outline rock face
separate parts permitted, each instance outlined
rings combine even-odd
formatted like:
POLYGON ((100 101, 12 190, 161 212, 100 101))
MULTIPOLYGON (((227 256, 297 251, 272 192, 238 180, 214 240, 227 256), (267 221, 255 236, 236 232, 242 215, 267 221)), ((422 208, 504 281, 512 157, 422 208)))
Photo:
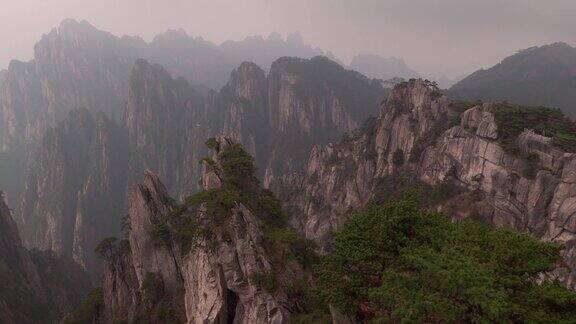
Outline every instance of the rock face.
MULTIPOLYGON (((257 276, 266 274, 280 283, 294 277, 298 267, 288 266, 279 270, 273 252, 266 246, 261 226, 262 222, 255 211, 239 201, 235 201, 229 210, 212 211, 206 202, 199 205, 175 205, 157 176, 147 171, 143 184, 134 187, 129 194, 129 210, 130 226, 127 242, 121 244, 107 261, 104 285, 105 307, 103 321, 130 320, 146 318, 154 322, 163 322, 155 315, 159 304, 150 297, 150 278, 155 278, 156 289, 160 290, 161 302, 173 309, 174 318, 181 322, 194 323, 284 323, 288 321, 287 297, 282 288, 273 292, 257 285, 257 276), (191 244, 184 244, 179 230, 185 227, 183 220, 192 222, 201 235, 193 236, 191 244), (158 236, 163 230, 166 235, 158 236), (223 222, 214 223, 218 219, 223 222)), ((227 176, 221 163, 227 149, 237 144, 229 139, 220 136, 216 141, 216 151, 209 165, 205 165, 204 183, 224 183, 227 176), (221 181, 206 181, 210 178, 217 178, 221 181)), ((206 194, 222 189, 217 185, 213 185, 206 194)))
POLYGON ((215 111, 223 114, 219 119, 222 121, 221 130, 230 137, 239 142, 243 143, 244 147, 254 156, 257 158, 257 165, 265 165, 268 151, 265 145, 272 132, 268 122, 270 113, 268 103, 268 82, 265 72, 254 63, 245 62, 232 72, 228 83, 215 97, 214 101, 215 111))
MULTIPOLYGON (((572 272, 559 275, 567 286, 574 288, 574 220, 572 216, 575 210, 572 178, 576 155, 564 152, 553 144, 551 139, 526 130, 515 139, 521 155, 510 153, 501 143, 493 105, 479 104, 468 109, 442 95, 432 86, 420 79, 397 86, 382 108, 381 115, 351 137, 343 139, 340 143, 314 148, 304 173, 285 176, 271 187, 294 212, 292 222, 301 232, 325 245, 331 232, 342 224, 350 210, 366 205, 370 200, 386 198, 377 196, 384 181, 389 177, 407 172, 415 179, 433 186, 449 183, 464 190, 453 197, 452 212, 456 218, 473 217, 496 226, 504 226, 530 233, 539 238, 566 244, 565 257, 572 272), (537 156, 536 166, 520 156, 537 156), (530 175, 529 169, 536 169, 530 175)), ((437 208, 447 208, 448 202, 444 201, 437 208)))
POLYGON ((379 119, 369 119, 363 127, 337 144, 315 147, 312 151, 304 174, 294 173, 286 175, 270 186, 283 201, 288 201, 291 209, 299 210, 305 217, 294 217, 292 221, 294 226, 304 232, 307 237, 322 241, 335 229, 342 225, 346 212, 364 205, 372 198, 378 178, 396 172, 398 168, 392 161, 395 154, 400 154, 403 160, 409 161, 411 153, 419 138, 427 137, 434 126, 446 123, 450 116, 450 101, 422 80, 415 80, 396 87, 384 104, 379 119))
POLYGON ((183 79, 173 79, 161 66, 149 64, 146 60, 138 60, 133 70, 128 98, 124 113, 124 124, 129 136, 129 141, 135 152, 131 165, 132 174, 141 174, 144 169, 149 169, 157 173, 165 182, 172 192, 180 194, 198 190, 196 183, 200 173, 200 167, 198 162, 206 153, 204 143, 212 131, 207 118, 205 103, 202 97, 183 79))
POLYGON ((12 218, 10 209, 6 205, 2 194, 0 201, 0 323, 44 323, 50 321, 57 321, 78 304, 90 288, 90 283, 86 274, 76 265, 72 261, 56 258, 49 254, 37 252, 30 252, 23 247, 15 223, 12 218), (66 272, 66 276, 61 275, 66 272))
MULTIPOLYGON (((47 131, 65 119, 70 111, 83 108, 93 113, 102 112, 111 118, 117 119, 121 114, 121 106, 128 89, 128 78, 134 59, 128 59, 136 54, 136 49, 133 45, 105 32, 99 31, 88 23, 66 20, 45 36, 35 45, 34 60, 27 63, 12 61, 8 69, 2 73, 4 80, 0 82, 0 155, 4 157, 0 161, 9 165, 11 173, 0 172, 0 184, 8 189, 8 198, 18 210, 27 175, 26 170, 35 158, 47 131)), ((20 225, 23 230, 28 226, 20 225)))
POLYGON ((47 132, 29 170, 19 216, 23 236, 27 246, 43 250, 50 250, 62 256, 71 257, 82 266, 97 272, 99 263, 93 251, 98 242, 105 237, 119 232, 120 224, 124 209, 124 200, 128 166, 128 157, 124 155, 128 150, 126 135, 113 121, 101 114, 94 118, 86 109, 71 111, 66 119, 55 128, 47 132))
POLYGON ((97 30, 86 22, 79 23, 71 20, 65 20, 37 43, 35 47, 35 59, 27 63, 13 61, 6 72, 0 95, 2 142, 0 148, 4 151, 19 148, 41 140, 47 128, 62 120, 70 110, 84 107, 94 112, 99 111, 118 116, 123 94, 127 91, 127 79, 133 61, 125 61, 126 56, 132 55, 129 48, 112 35, 97 30))

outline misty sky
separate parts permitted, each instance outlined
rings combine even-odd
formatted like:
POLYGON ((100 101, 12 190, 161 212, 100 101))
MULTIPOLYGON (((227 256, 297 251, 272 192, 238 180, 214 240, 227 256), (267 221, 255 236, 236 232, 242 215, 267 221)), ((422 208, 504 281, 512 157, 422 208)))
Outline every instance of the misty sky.
POLYGON ((405 59, 408 65, 425 75, 440 75, 457 76, 482 67, 489 67, 519 49, 563 40, 574 46, 576 42, 576 0, 0 0, 0 67, 5 68, 11 58, 26 60, 32 57, 34 43, 64 18, 85 19, 98 28, 120 35, 139 35, 148 40, 169 28, 184 28, 189 34, 219 43, 228 39, 242 39, 247 36, 257 34, 267 35, 275 31, 285 35, 299 30, 306 42, 332 52, 347 63, 355 54, 362 53, 401 57, 405 59))

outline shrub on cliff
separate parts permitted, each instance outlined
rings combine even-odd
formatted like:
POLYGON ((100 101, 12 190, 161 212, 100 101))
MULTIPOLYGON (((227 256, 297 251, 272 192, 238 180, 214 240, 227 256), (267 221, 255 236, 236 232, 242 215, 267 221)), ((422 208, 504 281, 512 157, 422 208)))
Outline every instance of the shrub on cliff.
POLYGON ((93 323, 97 323, 101 318, 102 313, 104 306, 103 292, 101 288, 96 288, 89 293, 89 294, 82 302, 80 306, 73 312, 66 317, 63 321, 64 324, 72 324, 93 323))
POLYGON ((445 216, 420 209, 418 200, 411 195, 402 200, 371 208, 364 212, 357 213, 348 220, 342 231, 335 235, 335 251, 324 257, 318 267, 318 290, 322 299, 344 312, 365 320, 424 322, 430 323, 445 322, 566 322, 576 318, 576 294, 561 287, 555 283, 537 283, 538 275, 550 269, 559 257, 559 246, 538 241, 528 236, 504 229, 492 230, 485 226, 469 221, 457 225, 445 216))
POLYGON ((576 152, 576 124, 567 117, 561 110, 542 107, 529 107, 505 103, 501 103, 496 105, 494 112, 496 122, 498 127, 499 139, 502 143, 504 148, 514 153, 518 153, 518 147, 516 141, 517 137, 526 129, 531 129, 538 134, 552 138, 552 143, 556 146, 568 152, 576 152))

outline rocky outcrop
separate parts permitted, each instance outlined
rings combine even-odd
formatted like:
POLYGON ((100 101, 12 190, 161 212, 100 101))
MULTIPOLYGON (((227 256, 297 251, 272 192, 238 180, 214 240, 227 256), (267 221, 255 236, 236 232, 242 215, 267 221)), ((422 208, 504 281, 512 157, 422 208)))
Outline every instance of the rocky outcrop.
POLYGON ((178 246, 166 246, 155 244, 154 239, 151 235, 156 225, 162 222, 162 217, 168 214, 171 209, 170 198, 165 187, 154 173, 147 172, 143 184, 137 185, 131 190, 128 200, 129 204, 130 225, 129 240, 133 263, 139 285, 141 286, 147 273, 155 273, 162 277, 164 286, 168 293, 175 294, 181 288, 182 276, 180 270, 179 261, 181 254, 178 246))
POLYGON ((255 157, 265 188, 277 176, 297 170, 303 165, 313 145, 325 144, 358 127, 366 118, 376 115, 378 104, 385 96, 385 91, 378 82, 370 80, 356 72, 347 70, 336 63, 324 57, 316 57, 309 60, 285 57, 274 62, 266 79, 262 70, 252 64, 245 63, 233 72, 230 82, 215 99, 217 111, 223 111, 224 126, 220 127, 224 132, 241 141, 255 157))
MULTIPOLYGON (((393 91, 384 104, 379 119, 369 119, 363 127, 342 139, 339 143, 315 147, 312 151, 304 174, 294 173, 285 175, 271 187, 281 199, 288 202, 290 210, 295 210, 292 224, 310 238, 316 239, 325 244, 325 238, 335 229, 339 228, 345 219, 345 215, 351 210, 367 204, 373 196, 378 178, 396 172, 400 167, 393 162, 395 154, 403 161, 409 161, 416 145, 420 146, 417 140, 430 138, 433 128, 447 123, 453 113, 449 100, 439 94, 438 90, 423 81, 419 80, 400 85, 393 91)), ((405 168, 413 168, 406 164, 405 168)))
MULTIPOLYGON (((0 184, 8 188, 8 199, 19 209, 26 179, 35 176, 26 172, 35 159, 47 131, 65 119, 70 111, 83 108, 93 113, 103 113, 113 119, 121 116, 121 106, 128 88, 129 73, 134 61, 131 57, 136 55, 136 49, 133 45, 105 32, 99 31, 88 23, 65 20, 37 43, 34 50, 34 59, 28 63, 12 61, 4 74, 3 80, 0 84, 0 149, 1 161, 10 165, 10 174, 0 173, 0 184)), ((28 229, 28 224, 18 223, 22 229, 28 229)), ((67 206, 61 208, 76 208, 76 206, 67 206)))
MULTIPOLYGON (((104 285, 105 307, 105 322, 146 318, 154 322, 161 322, 167 319, 158 317, 158 307, 168 307, 177 321, 191 323, 284 323, 288 321, 290 304, 282 284, 294 279, 300 268, 295 262, 281 267, 276 255, 264 238, 262 211, 255 209, 238 198, 225 203, 218 200, 223 195, 237 195, 228 184, 225 188, 220 185, 231 182, 227 169, 222 167, 239 147, 234 141, 220 136, 213 142, 216 152, 210 161, 206 163, 203 183, 211 183, 209 190, 187 199, 179 205, 168 196, 166 189, 154 173, 147 172, 143 183, 134 187, 129 196, 129 211, 130 225, 127 241, 119 246, 107 261, 104 285), (150 283, 153 277, 155 292, 151 296, 150 283), (276 287, 269 287, 261 282, 273 282, 276 287)), ((254 189, 254 174, 248 174, 240 183, 254 189)), ((259 196, 251 196, 257 201, 259 196)))
POLYGON ((23 237, 28 247, 44 250, 50 250, 62 256, 73 257, 79 264, 95 273, 100 272, 99 262, 93 251, 99 241, 104 238, 118 232, 125 205, 124 200, 128 166, 128 158, 125 154, 128 150, 126 136, 119 126, 101 113, 95 118, 86 109, 71 111, 66 120, 47 132, 28 172, 28 176, 19 215, 23 237))
POLYGON ((86 274, 72 261, 57 258, 47 253, 35 252, 30 252, 23 247, 15 223, 12 218, 11 211, 4 202, 3 192, 0 192, 0 323, 44 323, 50 321, 57 321, 78 304, 78 300, 82 298, 90 288, 90 283, 86 274))
MULTIPOLYGON (((349 211, 366 205, 369 201, 387 199, 381 193, 393 194, 382 189, 391 178, 407 174, 411 181, 427 184, 432 188, 446 184, 460 188, 434 207, 449 211, 456 218, 472 217, 498 227, 504 226, 530 233, 539 238, 565 244, 567 248, 565 252, 566 263, 573 265, 574 225, 574 198, 571 179, 576 155, 564 151, 555 145, 551 139, 527 129, 514 139, 519 152, 510 151, 502 143, 494 112, 497 107, 490 104, 481 104, 471 107, 451 100, 444 96, 431 84, 421 80, 413 80, 397 86, 382 108, 381 116, 339 143, 315 148, 312 152, 305 172, 285 176, 271 187, 293 211, 292 224, 302 232, 327 247, 330 233, 344 222, 349 211)), ((574 287, 574 270, 559 276, 567 286, 574 287)), ((429 191, 424 195, 434 195, 429 191)))
POLYGON ((256 157, 258 165, 265 165, 269 151, 266 145, 269 138, 273 132, 268 122, 268 117, 270 113, 268 105, 268 87, 267 78, 265 72, 254 63, 245 62, 232 72, 228 84, 216 95, 215 102, 216 110, 223 111, 221 131, 228 136, 241 143, 252 155, 256 157))

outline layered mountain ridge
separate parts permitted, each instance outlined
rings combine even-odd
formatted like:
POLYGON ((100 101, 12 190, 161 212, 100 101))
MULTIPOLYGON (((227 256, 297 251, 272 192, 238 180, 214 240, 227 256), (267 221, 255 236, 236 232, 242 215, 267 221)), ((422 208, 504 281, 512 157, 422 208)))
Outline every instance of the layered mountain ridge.
POLYGON ((194 87, 205 93, 211 88, 219 88, 226 83, 232 70, 245 60, 251 60, 266 68, 278 57, 286 55, 296 55, 310 57, 323 54, 297 41, 286 41, 274 38, 255 43, 249 40, 218 46, 198 38, 191 37, 182 31, 168 31, 148 43, 137 37, 119 37, 97 29, 85 21, 78 22, 69 18, 40 39, 34 50, 34 59, 28 62, 12 61, 7 69, 0 72, 0 162, 2 166, 11 167, 15 170, 9 175, 1 175, 0 180, 7 191, 7 199, 16 207, 22 192, 26 166, 33 153, 38 147, 46 130, 65 119, 69 111, 85 107, 92 113, 102 112, 119 122, 123 115, 123 107, 128 98, 132 68, 137 59, 145 58, 154 63, 160 63, 175 77, 183 77, 194 87), (254 53, 277 53, 265 58, 249 56, 254 53), (251 49, 247 54, 241 48, 251 49))
POLYGON ((282 58, 273 63, 268 75, 254 63, 245 63, 233 72, 227 85, 220 91, 203 94, 182 78, 174 79, 162 66, 138 59, 132 69, 122 125, 102 113, 91 113, 88 109, 72 110, 64 121, 47 131, 26 172, 27 176, 18 215, 26 246, 55 251, 59 254, 73 256, 78 263, 89 269, 98 268, 99 261, 92 251, 99 240, 119 232, 120 221, 126 209, 125 193, 130 185, 140 181, 144 170, 149 169, 158 174, 172 195, 179 197, 190 195, 201 188, 198 183, 202 170, 198 163, 207 153, 204 143, 207 138, 219 133, 224 133, 243 144, 256 159, 259 175, 267 186, 278 175, 297 170, 304 164, 312 146, 327 143, 358 127, 364 119, 376 113, 377 104, 386 93, 380 84, 322 57, 310 59, 282 58))
MULTIPOLYGON (((20 197, 16 215, 24 243, 20 241, 10 210, 0 201, 0 273, 3 287, 23 287, 32 304, 53 309, 45 315, 59 320, 89 287, 76 263, 97 278, 103 275, 103 289, 92 294, 92 307, 82 307, 67 318, 73 322, 180 322, 285 323, 308 311, 305 288, 312 277, 308 259, 333 251, 333 237, 354 211, 416 191, 422 194, 425 207, 450 214, 456 222, 471 218, 493 226, 511 228, 546 241, 563 244, 563 261, 543 276, 575 290, 575 208, 576 126, 558 110, 501 103, 466 103, 448 98, 433 82, 415 79, 397 84, 389 96, 379 80, 370 79, 321 55, 309 59, 286 57, 274 59, 262 52, 262 64, 228 65, 226 48, 237 57, 252 55, 249 44, 229 43, 217 46, 179 31, 170 31, 148 44, 139 38, 116 37, 82 22, 66 21, 37 44, 35 60, 27 63, 13 62, 8 70, 0 72, 0 166, 12 174, 1 174, 10 197, 20 197), (216 80, 226 71, 227 83, 218 92, 197 86, 196 80, 216 80), (23 246, 54 252, 68 263, 50 254, 26 250, 23 246), (55 278, 57 272, 69 273, 71 278, 55 278), (204 66, 195 58, 210 57, 204 66)), ((20 296, 0 295, 0 322, 39 322, 29 316, 20 296)), ((315 52, 295 36, 289 41, 305 53, 315 52)), ((345 323, 349 320, 330 307, 332 321, 345 323)), ((286 43, 273 37, 267 40, 251 39, 255 43, 286 43)))

